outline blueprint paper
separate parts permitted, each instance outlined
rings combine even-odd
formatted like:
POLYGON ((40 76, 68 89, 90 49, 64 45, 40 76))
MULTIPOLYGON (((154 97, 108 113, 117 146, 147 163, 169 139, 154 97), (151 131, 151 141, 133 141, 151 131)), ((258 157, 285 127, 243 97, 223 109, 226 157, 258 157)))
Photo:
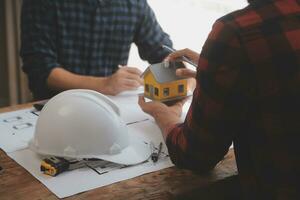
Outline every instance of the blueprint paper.
POLYGON ((161 160, 154 164, 150 162, 136 166, 113 171, 100 175, 99 175, 92 170, 88 168, 83 168, 63 173, 55 177, 51 177, 43 174, 39 171, 41 160, 37 155, 28 149, 26 149, 7 154, 28 171, 58 197, 63 198, 77 194, 86 191, 101 187, 118 182, 129 179, 148 173, 156 171, 173 166, 169 158, 161 160), (74 181, 81 184, 74 184, 73 185, 74 181))
MULTIPOLYGON (((0 147, 7 152, 9 157, 13 159, 23 167, 47 187, 51 191, 60 198, 67 197, 82 192, 132 178, 145 174, 173 166, 168 156, 167 149, 160 130, 152 117, 142 111, 138 104, 138 94, 144 92, 140 89, 135 91, 127 92, 122 93, 116 96, 109 96, 119 107, 121 111, 121 117, 127 125, 129 134, 136 139, 140 139, 149 144, 151 143, 158 147, 159 143, 163 143, 162 153, 157 163, 153 163, 151 160, 145 163, 139 165, 123 168, 119 166, 108 166, 104 169, 99 167, 96 171, 101 172, 101 176, 90 168, 83 168, 71 171, 65 172, 55 177, 48 176, 40 172, 40 165, 43 158, 26 147, 33 136, 34 130, 39 113, 32 113, 32 109, 28 109, 12 112, 0 114, 0 128, 1 134, 0 147), (75 180, 82 184, 72 184, 75 180), (11 133, 18 133, 17 137, 11 133)), ((189 100, 183 108, 182 120, 185 118, 190 102, 189 100)))
POLYGON ((105 168, 106 172, 100 175, 88 168, 83 168, 71 171, 65 172, 55 177, 45 175, 39 171, 42 158, 30 150, 26 149, 7 154, 23 167, 47 187, 51 191, 60 198, 68 197, 75 194, 111 184, 136 177, 148 173, 156 171, 173 166, 173 165, 168 156, 168 152, 162 137, 160 130, 154 122, 149 120, 142 122, 128 125, 128 130, 134 137, 142 139, 146 141, 152 141, 156 146, 161 142, 163 142, 163 146, 161 156, 156 164, 151 161, 138 165, 126 168, 112 167, 105 168), (82 184, 73 184, 75 181, 82 184))
POLYGON ((28 147, 28 143, 33 136, 34 131, 36 123, 38 117, 38 113, 32 108, 12 112, 2 113, 0 115, 0 148, 7 152, 7 153, 26 148, 28 147))

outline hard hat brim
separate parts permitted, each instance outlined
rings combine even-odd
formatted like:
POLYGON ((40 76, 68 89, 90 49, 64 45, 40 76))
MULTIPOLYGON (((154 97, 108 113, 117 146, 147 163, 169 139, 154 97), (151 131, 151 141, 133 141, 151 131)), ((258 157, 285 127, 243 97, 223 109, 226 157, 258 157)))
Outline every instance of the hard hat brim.
POLYGON ((141 163, 149 159, 149 158, 151 154, 151 150, 148 144, 144 143, 133 142, 127 147, 123 149, 120 153, 113 155, 104 155, 96 156, 96 158, 97 158, 112 162, 119 164, 128 165, 133 165, 141 163))
POLYGON ((148 142, 140 141, 131 139, 129 146, 125 148, 119 153, 115 154, 91 155, 76 155, 70 156, 72 155, 57 154, 57 152, 44 152, 40 149, 36 147, 32 140, 29 144, 29 148, 33 151, 39 154, 44 155, 49 155, 53 156, 69 158, 82 159, 96 158, 123 165, 133 165, 141 163, 149 159, 151 154, 151 150, 148 142))
POLYGON ((127 129, 126 124, 121 120, 120 111, 116 103, 106 96, 100 93, 90 90, 75 89, 62 92, 49 100, 41 112, 36 125, 34 137, 29 144, 30 149, 37 153, 44 155, 48 155, 60 157, 80 159, 96 158, 105 160, 120 164, 128 165, 132 165, 140 163, 150 158, 151 150, 148 144, 142 139, 138 141, 136 134, 130 134, 127 129))

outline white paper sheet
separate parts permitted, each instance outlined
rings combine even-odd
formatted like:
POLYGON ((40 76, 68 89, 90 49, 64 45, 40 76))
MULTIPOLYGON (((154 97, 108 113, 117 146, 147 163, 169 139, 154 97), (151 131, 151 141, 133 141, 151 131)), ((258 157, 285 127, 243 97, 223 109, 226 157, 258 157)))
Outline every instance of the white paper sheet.
MULTIPOLYGON (((143 94, 143 87, 141 87, 136 90, 123 92, 116 96, 107 96, 110 98, 118 105, 121 111, 121 117, 125 123, 129 123, 141 121, 148 119, 153 121, 153 117, 143 112, 138 104, 138 98, 139 94, 143 94)), ((189 98, 183 107, 182 112, 181 119, 183 122, 190 106, 192 99, 192 91, 187 94, 190 96, 189 98)))
POLYGON ((0 148, 7 152, 7 153, 26 148, 28 147, 28 143, 31 139, 33 136, 34 130, 38 116, 38 112, 35 112, 33 108, 11 112, 3 113, 0 114, 0 148))
POLYGON ((143 87, 140 87, 136 90, 123 92, 116 96, 107 96, 110 98, 117 104, 120 109, 121 113, 121 117, 125 123, 129 123, 141 121, 152 118, 151 116, 143 112, 138 104, 138 95, 143 93, 143 87))
POLYGON ((22 166, 41 182, 50 190, 60 198, 67 197, 82 192, 107 185, 139 176, 145 174, 173 166, 172 163, 167 155, 167 150, 160 131, 158 127, 152 121, 148 120, 143 122, 128 125, 128 130, 137 138, 145 139, 147 141, 153 141, 156 147, 161 142, 163 142, 162 152, 159 160, 155 164, 151 161, 136 166, 119 169, 109 169, 108 172, 100 175, 88 168, 83 168, 71 171, 65 172, 55 177, 47 176, 39 171, 42 158, 28 149, 18 151, 7 154, 13 159, 22 166), (74 181, 81 184, 72 184, 74 181))

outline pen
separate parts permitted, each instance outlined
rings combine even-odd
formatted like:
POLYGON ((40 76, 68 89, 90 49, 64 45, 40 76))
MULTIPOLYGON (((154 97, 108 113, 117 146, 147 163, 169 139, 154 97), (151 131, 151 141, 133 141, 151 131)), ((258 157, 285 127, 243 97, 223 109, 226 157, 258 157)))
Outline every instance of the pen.
MULTIPOLYGON (((184 56, 181 56, 181 59, 186 62, 194 66, 195 67, 197 67, 197 64, 192 61, 188 58, 184 56)), ((162 49, 163 48, 169 51, 170 52, 175 52, 176 50, 168 46, 164 45, 162 45, 162 49)))
POLYGON ((47 103, 48 100, 43 100, 45 101, 41 101, 37 103, 33 104, 33 106, 37 111, 41 111, 46 103, 47 103))
POLYGON ((126 125, 129 125, 142 122, 149 120, 148 118, 146 119, 145 119, 137 121, 126 123, 126 125))
POLYGON ((157 152, 152 153, 151 158, 154 163, 157 162, 160 155, 161 154, 162 146, 163 145, 161 141, 158 148, 158 152, 156 153, 157 152))

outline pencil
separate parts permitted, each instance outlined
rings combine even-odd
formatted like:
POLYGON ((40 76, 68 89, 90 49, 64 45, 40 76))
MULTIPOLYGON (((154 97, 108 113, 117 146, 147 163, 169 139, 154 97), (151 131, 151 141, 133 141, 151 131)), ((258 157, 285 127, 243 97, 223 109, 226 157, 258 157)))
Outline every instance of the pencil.
MULTIPOLYGON (((192 61, 188 58, 184 56, 181 56, 181 59, 186 62, 190 64, 195 67, 197 67, 197 64, 192 61)), ((170 52, 175 52, 176 50, 168 46, 164 45, 161 46, 161 47, 169 51, 170 52)))
POLYGON ((156 163, 158 160, 161 153, 163 143, 161 141, 158 148, 158 151, 153 153, 152 152, 151 158, 154 163, 156 163))

